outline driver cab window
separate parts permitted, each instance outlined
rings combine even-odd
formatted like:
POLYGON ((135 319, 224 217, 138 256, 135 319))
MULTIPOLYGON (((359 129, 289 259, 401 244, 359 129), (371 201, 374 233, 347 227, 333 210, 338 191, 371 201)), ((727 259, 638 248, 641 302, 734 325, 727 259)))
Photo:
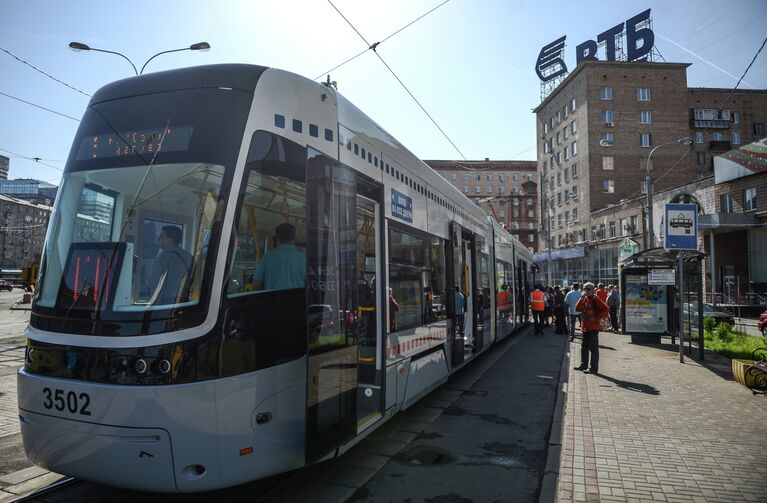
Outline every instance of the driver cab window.
POLYGON ((226 293, 231 297, 243 296, 263 292, 304 288, 306 275, 306 228, 305 149, 288 140, 264 131, 257 131, 252 138, 248 155, 235 231, 234 250, 226 293))

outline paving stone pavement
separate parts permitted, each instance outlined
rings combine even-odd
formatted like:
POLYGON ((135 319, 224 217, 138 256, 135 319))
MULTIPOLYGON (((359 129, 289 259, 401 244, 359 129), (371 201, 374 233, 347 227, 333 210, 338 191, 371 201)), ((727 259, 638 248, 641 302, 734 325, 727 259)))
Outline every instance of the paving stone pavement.
POLYGON ((665 337, 662 345, 647 346, 631 344, 628 336, 602 332, 600 336, 600 376, 589 375, 573 369, 580 361, 580 341, 570 344, 571 358, 568 381, 557 502, 702 502, 767 501, 764 483, 767 478, 767 465, 764 461, 763 441, 767 436, 767 395, 755 395, 741 384, 716 374, 707 363, 702 364, 685 353, 685 364, 680 363, 678 351, 665 337))

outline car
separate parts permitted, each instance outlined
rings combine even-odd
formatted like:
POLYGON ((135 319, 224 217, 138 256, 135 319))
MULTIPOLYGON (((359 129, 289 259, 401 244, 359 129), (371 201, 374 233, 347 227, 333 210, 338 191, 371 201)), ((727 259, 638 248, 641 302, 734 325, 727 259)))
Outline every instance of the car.
MULTIPOLYGON (((729 313, 719 309, 708 303, 703 303, 703 316, 713 318, 717 324, 724 323, 734 326, 735 322, 734 317, 729 313)), ((693 326, 697 326, 697 304, 691 304, 691 321, 693 326)), ((688 314, 687 306, 685 304, 684 313, 684 317, 687 318, 688 314)))
POLYGON ((12 291, 13 289, 13 285, 9 282, 5 280, 0 280, 0 290, 12 291))
POLYGON ((759 331, 763 336, 767 337, 767 309, 765 309, 765 311, 760 314, 759 319, 757 323, 757 327, 759 331))

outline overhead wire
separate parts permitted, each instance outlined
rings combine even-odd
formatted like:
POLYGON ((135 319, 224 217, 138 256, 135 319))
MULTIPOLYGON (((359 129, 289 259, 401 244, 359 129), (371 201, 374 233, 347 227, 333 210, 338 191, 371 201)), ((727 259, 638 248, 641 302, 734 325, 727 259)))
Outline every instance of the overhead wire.
POLYGON ((62 113, 34 103, 25 100, 9 94, 0 91, 0 95, 2 95, 29 105, 58 115, 75 121, 80 123, 80 120, 71 116, 62 113))
MULTIPOLYGON (((4 148, 0 148, 0 151, 7 152, 19 158, 21 158, 34 161, 38 163, 58 171, 63 171, 63 169, 46 163, 45 160, 38 157, 31 157, 22 155, 4 148)), ((51 162, 65 162, 63 161, 58 161, 48 160, 51 162)))
POLYGON ((336 11, 368 46, 376 55, 379 59, 410 96, 453 147, 465 161, 466 157, 461 151, 424 107, 392 69, 383 59, 376 49, 380 42, 371 45, 357 29, 330 0, 327 0, 336 11))
POLYGON ((91 95, 75 87, 52 75, 24 60, 14 54, 8 50, 0 46, 0 50, 6 53, 18 61, 30 67, 38 72, 55 81, 75 91, 88 97, 91 97, 91 95))

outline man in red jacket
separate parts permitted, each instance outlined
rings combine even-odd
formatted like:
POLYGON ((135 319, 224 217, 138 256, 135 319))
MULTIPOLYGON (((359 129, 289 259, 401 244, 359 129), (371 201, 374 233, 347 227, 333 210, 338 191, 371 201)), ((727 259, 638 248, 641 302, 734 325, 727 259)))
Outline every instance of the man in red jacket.
POLYGON ((598 334, 601 327, 601 320, 609 314, 609 307, 595 295, 594 284, 588 281, 583 288, 584 292, 576 305, 576 310, 582 313, 581 317, 583 337, 581 351, 581 362, 580 366, 574 368, 577 370, 586 371, 592 374, 598 374, 599 356, 599 349, 598 334), (591 353, 591 365, 589 369, 589 353, 591 353))

